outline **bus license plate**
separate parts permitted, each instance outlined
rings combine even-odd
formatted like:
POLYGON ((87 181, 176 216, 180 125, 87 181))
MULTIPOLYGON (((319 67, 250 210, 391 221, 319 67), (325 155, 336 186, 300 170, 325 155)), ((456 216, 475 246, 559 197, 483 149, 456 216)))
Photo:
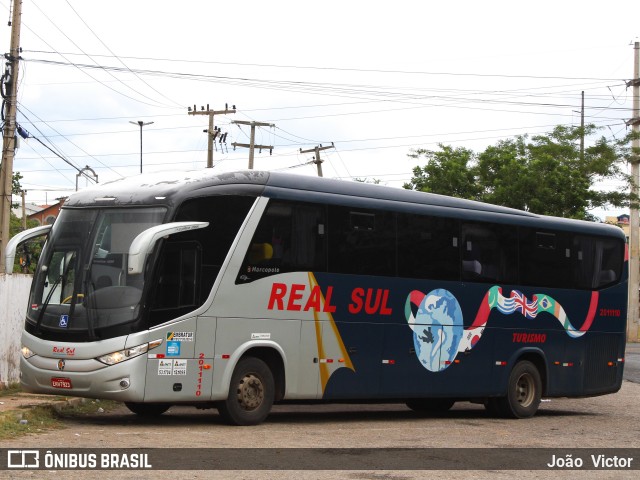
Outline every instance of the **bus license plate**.
POLYGON ((51 379, 51 383, 52 387, 57 388, 66 389, 70 389, 73 387, 69 378, 53 377, 51 379))

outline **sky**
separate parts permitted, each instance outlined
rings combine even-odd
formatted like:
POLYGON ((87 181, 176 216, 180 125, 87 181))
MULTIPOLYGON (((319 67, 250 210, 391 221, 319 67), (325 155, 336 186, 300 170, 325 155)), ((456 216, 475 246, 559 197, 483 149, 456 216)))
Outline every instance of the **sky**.
MULTIPOLYGON (((141 0, 94 2, 75 0, 23 0, 21 37, 22 61, 19 68, 18 123, 32 137, 21 141, 14 162, 29 203, 46 204, 95 183, 77 173, 88 166, 101 183, 140 173, 140 122, 154 122, 142 127, 142 173, 206 169, 208 115, 188 115, 188 108, 219 110, 236 106, 236 114, 215 115, 214 124, 227 134, 225 144, 215 143, 213 171, 224 172, 248 168, 249 149, 231 143, 249 144, 250 127, 232 121, 268 123, 274 126, 256 127, 255 144, 275 147, 255 152, 254 168, 317 176, 312 154, 299 152, 322 145, 321 157, 324 176, 346 180, 363 179, 401 188, 420 162, 407 155, 415 148, 437 149, 440 143, 479 152, 505 138, 549 133, 556 125, 580 125, 581 92, 585 91, 585 121, 601 127, 598 136, 621 138, 628 132, 624 122, 631 117, 632 91, 625 83, 633 77, 633 42, 640 40, 640 2, 635 0, 514 2, 460 0, 456 2, 351 0, 314 2, 245 0, 238 2, 141 0)), ((4 51, 10 51, 10 0, 0 0, 4 51)), ((620 188, 612 182, 598 187, 620 188)), ((615 209, 600 215, 623 213, 615 209)))

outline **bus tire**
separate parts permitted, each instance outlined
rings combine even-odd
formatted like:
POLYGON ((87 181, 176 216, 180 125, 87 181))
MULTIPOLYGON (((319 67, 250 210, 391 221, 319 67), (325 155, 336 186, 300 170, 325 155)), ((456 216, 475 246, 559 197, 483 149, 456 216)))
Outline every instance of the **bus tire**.
POLYGON ((411 399, 406 402, 407 407, 416 412, 425 413, 441 413, 450 410, 455 403, 455 399, 449 398, 430 398, 428 399, 411 399))
POLYGON ((216 403, 220 415, 227 424, 242 426, 256 425, 263 422, 269 414, 274 401, 275 387, 273 374, 265 362, 258 358, 252 357, 247 357, 240 360, 234 370, 231 380, 228 396, 226 400, 216 403))
POLYGON ((504 418, 529 418, 535 415, 541 402, 542 386, 541 378, 537 368, 534 364, 528 361, 520 361, 514 367, 509 376, 506 396, 493 399, 489 399, 490 412, 494 411, 504 418))
POLYGON ((171 406, 171 404, 163 403, 147 403, 129 402, 125 402, 126 407, 132 412, 139 416, 148 417, 153 417, 161 415, 167 411, 171 406))

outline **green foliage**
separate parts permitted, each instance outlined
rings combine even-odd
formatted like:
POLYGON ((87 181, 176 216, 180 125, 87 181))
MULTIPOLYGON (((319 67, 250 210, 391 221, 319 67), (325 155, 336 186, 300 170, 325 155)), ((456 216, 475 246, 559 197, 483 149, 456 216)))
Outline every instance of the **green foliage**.
MULTIPOLYGON (((12 194, 15 195, 20 195, 22 191, 22 187, 20 183, 20 180, 24 177, 18 172, 14 172, 12 178, 12 194)), ((12 204, 12 208, 17 208, 18 206, 16 203, 12 204)))
POLYGON ((585 148, 583 155, 580 150, 580 139, 583 134, 587 137, 596 134, 596 126, 590 125, 583 129, 579 127, 557 126, 550 134, 533 136, 530 140, 526 135, 500 141, 477 155, 468 149, 439 145, 440 151, 416 150, 408 155, 413 158, 427 160, 424 167, 414 167, 413 178, 406 188, 477 200, 542 214, 581 219, 593 219, 588 210, 609 205, 619 207, 629 205, 630 197, 627 193, 616 191, 611 192, 594 189, 595 185, 602 180, 618 179, 629 181, 620 166, 634 153, 625 148, 629 140, 613 144, 603 137, 591 142, 591 146, 585 148))
POLYGON ((476 155, 470 150, 463 148, 453 148, 439 143, 440 151, 435 151, 420 149, 414 151, 408 155, 414 158, 425 157, 427 161, 426 165, 422 168, 418 166, 413 169, 414 176, 409 184, 404 184, 405 188, 440 194, 449 195, 464 198, 476 199, 481 193, 481 189, 476 184, 477 168, 474 164, 476 155))

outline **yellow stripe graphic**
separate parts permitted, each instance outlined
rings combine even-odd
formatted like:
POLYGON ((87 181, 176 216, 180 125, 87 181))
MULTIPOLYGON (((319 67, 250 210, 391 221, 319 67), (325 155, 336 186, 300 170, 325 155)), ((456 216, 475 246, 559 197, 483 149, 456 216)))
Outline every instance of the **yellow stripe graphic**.
MULTIPOLYGON (((339 368, 345 367, 350 369, 355 372, 353 365, 347 352, 339 332, 332 315, 328 312, 319 311, 314 308, 314 317, 317 343, 318 353, 318 359, 327 358, 326 348, 332 350, 331 355, 337 350, 344 361, 343 363, 319 363, 322 392, 324 394, 325 388, 332 373, 339 368), (320 314, 325 314, 332 329, 333 334, 325 341, 320 314), (330 371, 330 366, 333 366, 333 371, 330 371)), ((309 283, 311 292, 318 283, 313 273, 309 272, 309 283)), ((324 294, 321 291, 321 310, 324 310, 325 300, 324 294)))

